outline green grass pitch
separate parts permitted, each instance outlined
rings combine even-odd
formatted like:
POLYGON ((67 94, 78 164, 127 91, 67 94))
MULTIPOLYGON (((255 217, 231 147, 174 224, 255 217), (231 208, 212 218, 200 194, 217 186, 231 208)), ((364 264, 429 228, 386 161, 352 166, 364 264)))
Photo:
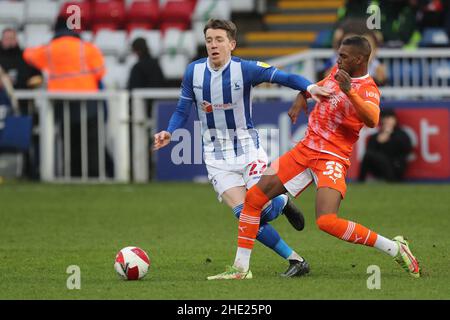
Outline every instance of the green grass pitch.
POLYGON ((403 185, 371 184, 365 185, 351 184, 340 211, 341 216, 363 224, 386 237, 402 234, 409 238, 412 250, 420 260, 424 275, 419 279, 411 278, 393 262, 391 258, 375 249, 343 242, 319 231, 314 222, 314 190, 311 186, 295 203, 305 212, 306 228, 301 232, 294 230, 282 215, 273 224, 287 242, 310 262, 311 272, 307 277, 284 279, 278 275, 287 268, 287 263, 271 251, 258 243, 253 251, 251 267, 254 280, 206 282, 206 276, 222 272, 225 265, 233 263, 237 241, 237 222, 230 209, 218 202, 210 185, 185 183, 157 183, 146 185, 59 185, 16 183, 9 182, 0 185, 0 299, 295 299, 449 299, 450 237, 450 185, 442 184, 403 185), (113 262, 118 249, 130 245, 139 246, 148 252, 152 266, 142 281, 122 281, 113 270, 113 262), (79 265, 81 272, 81 290, 68 290, 65 284, 70 275, 65 272, 69 265, 79 265), (381 289, 368 290, 367 285, 369 265, 378 265, 381 271, 381 289))

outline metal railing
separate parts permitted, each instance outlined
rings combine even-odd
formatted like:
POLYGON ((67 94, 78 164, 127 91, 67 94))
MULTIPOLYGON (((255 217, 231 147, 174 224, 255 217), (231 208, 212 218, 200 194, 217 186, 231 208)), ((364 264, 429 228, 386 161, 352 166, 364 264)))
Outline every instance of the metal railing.
POLYGON ((41 180, 51 182, 61 181, 66 182, 105 182, 109 181, 124 182, 130 181, 129 132, 129 123, 128 92, 124 91, 115 92, 107 91, 93 93, 69 92, 52 93, 44 91, 17 90, 14 94, 19 101, 24 100, 29 101, 29 109, 31 109, 30 100, 34 105, 34 110, 29 110, 39 116, 39 123, 38 128, 40 161, 39 168, 41 180), (71 121, 70 110, 73 106, 72 102, 79 102, 80 114, 80 135, 81 147, 80 151, 81 173, 79 177, 73 177, 71 171, 72 148, 71 141, 71 121), (97 130, 98 176, 89 176, 88 130, 97 130), (106 170, 106 156, 108 130, 105 121, 104 106, 107 102, 109 131, 112 132, 111 148, 114 170, 112 177, 107 177, 106 170), (97 122, 95 128, 88 128, 88 104, 96 104, 96 116, 97 122), (60 125, 56 124, 55 113, 57 108, 62 108, 62 116, 60 120, 60 125))

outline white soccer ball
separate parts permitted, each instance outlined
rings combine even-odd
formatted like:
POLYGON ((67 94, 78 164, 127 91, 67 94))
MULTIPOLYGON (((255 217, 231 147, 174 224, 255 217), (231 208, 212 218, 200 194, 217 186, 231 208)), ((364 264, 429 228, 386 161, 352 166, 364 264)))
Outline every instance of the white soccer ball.
POLYGON ((131 246, 121 249, 117 254, 115 260, 114 267, 117 273, 123 278, 127 280, 138 280, 142 278, 147 274, 150 263, 149 257, 145 251, 138 247, 131 246))

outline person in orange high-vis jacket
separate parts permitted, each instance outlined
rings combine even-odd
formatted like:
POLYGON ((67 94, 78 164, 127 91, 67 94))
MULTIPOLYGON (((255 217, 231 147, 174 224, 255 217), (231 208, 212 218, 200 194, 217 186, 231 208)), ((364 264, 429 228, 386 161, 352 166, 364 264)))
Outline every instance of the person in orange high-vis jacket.
POLYGON ((68 30, 58 31, 52 41, 48 44, 36 47, 27 48, 23 55, 26 62, 45 72, 48 77, 48 91, 97 91, 99 87, 99 82, 105 73, 104 61, 103 56, 99 49, 91 43, 84 41, 75 33, 68 30))
MULTIPOLYGON (((68 29, 65 19, 58 19, 55 25, 55 36, 48 44, 25 49, 23 56, 25 61, 44 72, 47 77, 47 89, 51 92, 97 92, 101 87, 100 82, 105 73, 104 59, 100 50, 90 42, 83 41, 77 33, 68 29)), ((70 176, 75 177, 84 176, 82 169, 82 143, 80 135, 82 127, 80 113, 84 102, 71 100, 68 104, 70 108, 70 176)), ((87 135, 88 161, 87 166, 88 176, 95 177, 99 175, 99 168, 98 133, 96 129, 98 124, 97 115, 99 106, 107 107, 101 102, 89 100, 85 103, 87 114, 87 135)), ((63 101, 57 99, 54 103, 55 109, 55 116, 60 133, 64 136, 63 121, 63 101)), ((105 157, 109 160, 107 152, 105 157)))

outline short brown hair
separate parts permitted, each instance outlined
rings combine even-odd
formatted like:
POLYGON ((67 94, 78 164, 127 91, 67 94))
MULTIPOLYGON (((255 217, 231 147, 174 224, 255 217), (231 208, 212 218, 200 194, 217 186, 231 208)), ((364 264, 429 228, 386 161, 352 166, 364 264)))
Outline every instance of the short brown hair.
POLYGON ((212 19, 209 19, 205 26, 203 31, 205 36, 206 36, 206 31, 209 29, 221 29, 226 31, 227 35, 230 40, 236 40, 237 31, 237 27, 236 26, 232 21, 219 19, 215 19, 211 18, 212 19))

